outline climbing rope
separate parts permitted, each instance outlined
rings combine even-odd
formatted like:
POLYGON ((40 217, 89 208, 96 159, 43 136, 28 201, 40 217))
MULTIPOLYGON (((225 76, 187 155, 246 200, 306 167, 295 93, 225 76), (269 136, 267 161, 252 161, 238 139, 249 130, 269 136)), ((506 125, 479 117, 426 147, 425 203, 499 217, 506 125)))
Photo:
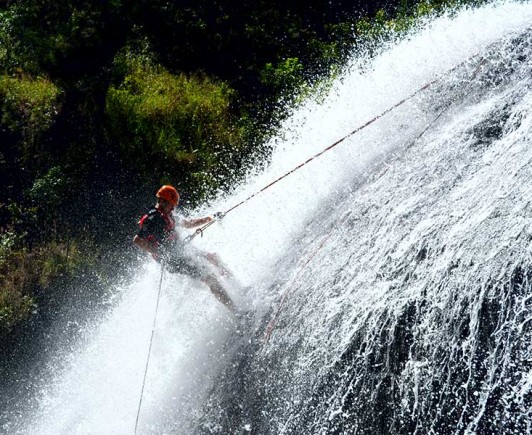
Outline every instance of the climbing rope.
POLYGON ((164 259, 161 263, 161 272, 156 303, 154 316, 151 335, 147 357, 143 379, 142 387, 140 397, 139 403, 137 411, 134 434, 137 434, 138 423, 141 410, 142 402, 149 364, 152 346, 156 324, 158 310, 160 298, 163 279, 164 271, 164 259))
MULTIPOLYGON (((201 234, 216 221, 221 219, 230 212, 242 205, 288 176, 338 145, 351 136, 359 132, 425 90, 441 80, 441 77, 448 75, 479 55, 475 55, 457 65, 449 70, 442 76, 427 83, 416 91, 344 136, 335 142, 286 173, 230 208, 224 212, 218 212, 213 220, 198 229, 186 239, 187 242, 191 241, 196 235, 201 234)), ((275 327, 281 311, 293 284, 317 253, 321 250, 332 234, 332 230, 322 241, 316 250, 312 252, 300 268, 289 284, 281 299, 275 312, 266 329, 264 336, 264 342, 268 341, 275 327)), ((457 93, 443 108, 433 120, 404 148, 405 150, 413 146, 452 105, 462 93, 457 93)), ((481 68, 487 59, 482 59, 473 73, 472 78, 467 88, 465 95, 469 94, 472 83, 472 79, 476 77, 481 68)), ((379 173, 377 179, 383 176, 388 171, 389 165, 384 170, 379 173)), ((341 222, 333 226, 333 228, 341 224, 349 214, 341 218, 341 222)))
MULTIPOLYGON (((324 149, 306 160, 289 171, 254 193, 244 199, 224 212, 219 212, 215 214, 215 219, 211 221, 199 228, 185 239, 185 242, 190 242, 198 235, 203 236, 203 232, 216 221, 221 219, 229 213, 263 192, 282 180, 332 149, 343 142, 350 137, 364 129, 395 109, 402 105, 438 82, 444 77, 450 74, 462 66, 479 56, 478 53, 450 69, 443 75, 427 83, 408 96, 401 100, 378 115, 358 127, 324 149)), ((484 58, 475 72, 475 76, 479 68, 485 62, 484 58)), ((426 131, 425 129, 416 140, 426 131)))
MULTIPOLYGON (((342 217, 332 226, 330 231, 323 239, 320 244, 307 258, 287 286, 275 311, 265 331, 263 338, 264 344, 268 342, 274 329, 288 295, 297 279, 306 267, 316 255, 325 245, 331 236, 333 229, 342 225, 350 214, 350 211, 342 217)), ((466 88, 465 92, 456 94, 418 135, 411 141, 407 145, 404 150, 408 149, 414 145, 438 120, 452 105, 458 98, 461 94, 467 96, 471 91, 473 80, 475 78, 486 61, 484 58, 479 64, 473 73, 470 83, 466 88)), ((389 169, 391 167, 387 165, 378 175, 375 179, 376 180, 380 179, 389 169)))

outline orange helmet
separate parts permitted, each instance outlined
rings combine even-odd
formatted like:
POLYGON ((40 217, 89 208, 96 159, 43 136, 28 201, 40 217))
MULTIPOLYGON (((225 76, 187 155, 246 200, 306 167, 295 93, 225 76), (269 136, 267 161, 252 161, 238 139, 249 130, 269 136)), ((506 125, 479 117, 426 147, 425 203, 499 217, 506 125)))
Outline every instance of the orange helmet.
POLYGON ((171 204, 175 207, 177 204, 179 200, 179 194, 176 189, 172 186, 168 185, 163 185, 158 191, 156 195, 158 198, 162 198, 171 204))

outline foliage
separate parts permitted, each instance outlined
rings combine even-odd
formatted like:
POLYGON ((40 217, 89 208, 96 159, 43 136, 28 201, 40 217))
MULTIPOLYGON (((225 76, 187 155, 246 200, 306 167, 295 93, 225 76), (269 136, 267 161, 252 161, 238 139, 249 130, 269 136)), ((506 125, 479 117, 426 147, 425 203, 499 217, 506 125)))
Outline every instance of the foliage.
POLYGON ((10 48, 13 44, 12 38, 10 34, 12 31, 11 20, 12 22, 12 12, 8 10, 6 11, 0 11, 0 65, 4 68, 10 64, 9 57, 11 52, 10 48))
POLYGON ((18 240, 20 240, 20 236, 13 232, 6 232, 0 235, 0 266, 1 266, 7 263, 9 259, 10 253, 16 245, 18 240))
POLYGON ((34 184, 28 192, 29 197, 41 207, 57 208, 61 203, 62 198, 68 188, 68 182, 60 167, 53 167, 48 171, 46 175, 35 180, 34 184))
POLYGON ((231 163, 227 158, 232 153, 238 153, 243 146, 242 132, 230 110, 231 101, 235 94, 225 83, 215 81, 204 75, 171 74, 168 70, 140 56, 132 56, 119 62, 126 62, 128 72, 118 86, 110 85, 106 100, 106 114, 109 121, 108 135, 119 145, 123 158, 134 164, 144 178, 158 183, 167 180, 200 193, 218 186, 219 182, 216 177, 221 175, 221 165, 231 163))
POLYGON ((271 62, 266 64, 262 72, 261 79, 262 83, 281 89, 292 89, 302 83, 302 73, 304 68, 303 66, 296 57, 290 57, 279 62, 275 68, 271 62))
POLYGON ((6 46, 2 67, 12 72, 18 68, 32 74, 39 74, 45 71, 53 77, 75 79, 89 72, 93 73, 114 54, 116 48, 115 44, 121 44, 126 33, 124 26, 124 15, 119 1, 99 2, 88 0, 63 0, 59 2, 50 2, 46 0, 21 0, 16 2, 6 11, 2 12, 3 20, 0 18, 0 41, 8 40, 10 44, 6 46))
POLYGON ((14 292, 3 288, 0 291, 0 337, 10 332, 13 327, 29 317, 35 305, 33 298, 27 295, 22 295, 18 292, 14 292))
POLYGON ((10 77, 3 74, 0 78, 0 108, 0 123, 13 131, 21 131, 24 143, 34 143, 40 133, 49 128, 59 109, 59 105, 61 90, 48 79, 41 77, 34 78, 26 75, 22 75, 18 77, 10 77))
POLYGON ((62 91, 47 78, 39 77, 34 78, 27 75, 14 76, 0 75, 0 140, 2 144, 0 151, 0 170, 3 186, 0 192, 0 228, 8 225, 13 226, 16 219, 12 212, 19 199, 23 194, 23 189, 32 183, 32 177, 37 174, 50 158, 50 154, 46 148, 44 138, 56 120, 61 109, 62 91))
POLYGON ((35 308, 35 295, 50 286, 52 282, 61 276, 72 276, 82 262, 80 252, 76 244, 60 242, 49 242, 40 246, 36 249, 28 250, 21 245, 22 237, 12 232, 0 233, 0 336, 6 334, 18 323, 27 318, 35 308))

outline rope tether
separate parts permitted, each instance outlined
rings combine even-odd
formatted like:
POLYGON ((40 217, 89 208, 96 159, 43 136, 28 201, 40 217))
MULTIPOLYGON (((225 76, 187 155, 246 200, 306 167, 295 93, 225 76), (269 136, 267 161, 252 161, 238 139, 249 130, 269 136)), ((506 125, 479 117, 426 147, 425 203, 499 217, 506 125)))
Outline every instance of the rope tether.
MULTIPOLYGON (((392 111, 441 80, 444 76, 448 75, 473 59, 479 56, 479 52, 459 64, 450 69, 443 75, 427 83, 408 96, 398 102, 381 113, 355 129, 321 151, 306 160, 283 175, 273 181, 261 189, 252 194, 224 212, 219 212, 218 220, 222 218, 227 214, 250 200, 301 168, 338 145, 353 135, 359 132, 392 111)), ((214 220, 199 228, 185 239, 186 242, 189 242, 199 234, 203 235, 203 231, 215 222, 214 220)), ((479 66, 486 61, 484 59, 479 66)))
POLYGON ((155 309, 151 335, 147 357, 143 379, 142 387, 140 397, 136 418, 134 434, 137 434, 137 430, 142 403, 143 396, 147 375, 151 352, 156 323, 159 304, 164 272, 164 260, 161 263, 161 272, 158 291, 155 309))
MULTIPOLYGON (((278 305, 276 310, 265 331, 263 339, 265 344, 267 343, 275 327, 281 311, 293 284, 317 253, 321 250, 332 235, 332 229, 342 224, 350 214, 348 211, 347 214, 342 217, 332 226, 330 231, 323 239, 318 247, 307 258, 289 283, 278 305)), ((413 146, 429 129, 451 106, 458 98, 459 94, 458 92, 443 108, 431 122, 404 148, 405 150, 413 146)), ((473 73, 472 78, 476 77, 482 66, 486 61, 484 58, 479 64, 473 73)), ((380 179, 388 170, 391 166, 386 166, 386 168, 379 173, 376 179, 380 179)), ((468 95, 471 90, 472 80, 467 87, 464 95, 468 95)))

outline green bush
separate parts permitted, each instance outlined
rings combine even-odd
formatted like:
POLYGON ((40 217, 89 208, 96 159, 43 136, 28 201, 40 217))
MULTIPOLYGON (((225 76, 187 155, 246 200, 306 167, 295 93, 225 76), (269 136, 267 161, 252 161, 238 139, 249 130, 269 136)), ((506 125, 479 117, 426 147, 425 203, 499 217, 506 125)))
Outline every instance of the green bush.
POLYGON ((15 264, 21 265, 21 260, 15 253, 15 249, 20 240, 20 236, 12 232, 0 233, 0 337, 11 329, 16 324, 29 316, 33 306, 33 302, 32 298, 24 294, 23 285, 24 276, 19 273, 11 273, 15 268, 15 264))
POLYGON ((0 337, 12 330, 12 328, 22 321, 28 318, 35 306, 34 301, 30 296, 16 294, 5 292, 5 289, 0 289, 0 337))
POLYGON ((28 318, 36 306, 35 297, 37 293, 46 289, 60 276, 73 276, 85 260, 76 242, 48 242, 30 250, 23 246, 23 237, 12 232, 5 232, 0 234, 0 337, 10 331, 19 323, 28 318))
POLYGON ((182 74, 175 75, 141 56, 128 56, 118 60, 117 70, 124 70, 125 63, 127 72, 121 83, 110 87, 107 93, 105 110, 108 121, 108 134, 112 142, 117 144, 124 159, 133 163, 143 177, 154 182, 171 181, 179 185, 187 185, 199 197, 203 196, 211 189, 218 187, 225 168, 231 165, 231 161, 243 147, 243 130, 231 113, 230 108, 234 92, 224 83, 215 81, 201 74, 188 75, 182 74))
POLYGON ((261 80, 264 84, 281 89, 293 88, 297 88, 303 83, 302 75, 303 67, 298 58, 292 57, 279 62, 276 67, 271 63, 266 64, 261 74, 261 80))
POLYGON ((0 75, 0 123, 12 131, 21 134, 27 153, 34 155, 31 147, 42 132, 46 131, 52 123, 60 108, 60 102, 61 90, 48 79, 41 77, 34 78, 24 75, 17 77, 12 77, 5 75, 0 75))
POLYGON ((34 201, 43 207, 56 208, 61 205, 61 201, 68 188, 68 180, 65 176, 61 168, 56 166, 51 168, 43 177, 36 179, 33 185, 28 192, 28 196, 34 201))

